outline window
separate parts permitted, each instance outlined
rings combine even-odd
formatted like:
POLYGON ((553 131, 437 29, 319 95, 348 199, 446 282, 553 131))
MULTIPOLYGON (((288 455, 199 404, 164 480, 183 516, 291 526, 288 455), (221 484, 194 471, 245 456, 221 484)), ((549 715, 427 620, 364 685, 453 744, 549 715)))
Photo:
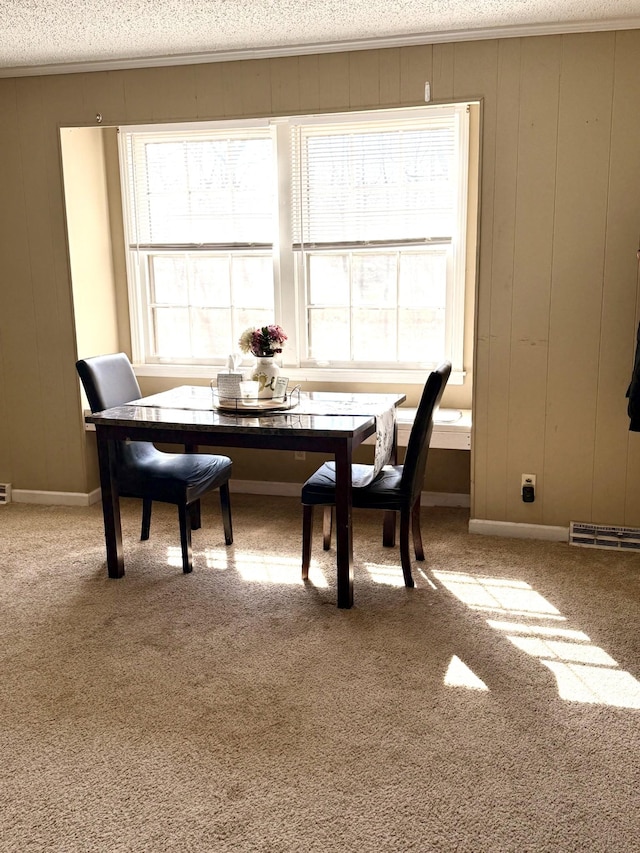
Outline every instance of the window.
POLYGON ((143 364, 223 366, 245 328, 277 321, 290 337, 283 356, 286 366, 310 376, 321 371, 380 379, 380 373, 421 372, 448 357, 461 375, 463 350, 468 144, 468 106, 450 106, 162 128, 127 128, 120 131, 134 359, 143 364))

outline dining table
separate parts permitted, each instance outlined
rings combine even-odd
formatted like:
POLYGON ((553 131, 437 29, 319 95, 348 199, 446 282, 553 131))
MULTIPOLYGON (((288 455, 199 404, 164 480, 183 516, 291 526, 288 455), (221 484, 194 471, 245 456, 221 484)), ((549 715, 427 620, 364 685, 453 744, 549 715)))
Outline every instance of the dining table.
POLYGON ((321 391, 301 392, 299 388, 286 395, 279 406, 277 401, 247 402, 221 400, 209 386, 184 385, 85 416, 85 422, 95 425, 108 571, 109 578, 122 578, 125 571, 116 465, 116 442, 131 440, 183 446, 186 452, 196 452, 201 448, 243 448, 323 453, 335 463, 336 487, 335 518, 336 540, 337 602, 338 608, 352 608, 354 600, 352 517, 352 490, 365 484, 352 482, 353 451, 371 436, 376 436, 375 467, 395 461, 397 448, 396 409, 406 399, 404 394, 358 393, 321 391))

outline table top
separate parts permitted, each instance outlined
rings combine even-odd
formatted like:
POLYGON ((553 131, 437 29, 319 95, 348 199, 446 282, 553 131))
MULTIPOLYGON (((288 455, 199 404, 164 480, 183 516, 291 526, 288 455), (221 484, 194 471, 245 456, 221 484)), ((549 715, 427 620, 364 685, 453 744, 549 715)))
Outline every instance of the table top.
POLYGON ((185 385, 94 414, 87 415, 84 420, 97 426, 128 427, 139 425, 149 429, 223 433, 227 432, 270 435, 282 435, 295 433, 299 435, 352 436, 371 427, 377 416, 402 403, 407 398, 402 394, 389 394, 309 392, 300 394, 300 402, 285 411, 248 416, 217 410, 211 389, 205 386, 189 386, 185 385))

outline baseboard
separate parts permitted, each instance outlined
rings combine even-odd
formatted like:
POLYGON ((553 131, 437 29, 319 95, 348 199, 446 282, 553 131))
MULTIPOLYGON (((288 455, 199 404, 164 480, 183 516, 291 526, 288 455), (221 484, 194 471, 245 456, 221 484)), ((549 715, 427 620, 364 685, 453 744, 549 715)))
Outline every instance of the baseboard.
MULTIPOLYGON (((100 501, 101 497, 100 489, 96 489, 89 493, 77 493, 13 489, 11 502, 48 505, 75 506, 89 506, 100 501)), ((238 493, 293 497, 299 497, 302 483, 294 483, 242 480, 231 479, 230 484, 230 491, 238 493)), ((470 507, 470 494, 463 494, 435 492, 422 492, 421 502, 423 506, 470 507)))
POLYGON ((302 484, 298 483, 259 481, 230 479, 230 491, 239 493, 250 494, 270 495, 281 497, 299 497, 302 484))
POLYGON ((509 522, 479 519, 471 519, 468 526, 469 532, 477 534, 516 538, 521 538, 568 542, 569 536, 569 527, 509 522))
POLYGON ((100 501, 101 497, 100 488, 88 493, 64 492, 32 490, 12 489, 12 502, 17 503, 69 506, 88 506, 100 501))
POLYGON ((424 492, 421 492, 421 506, 428 506, 455 507, 470 508, 470 495, 465 493, 424 492))

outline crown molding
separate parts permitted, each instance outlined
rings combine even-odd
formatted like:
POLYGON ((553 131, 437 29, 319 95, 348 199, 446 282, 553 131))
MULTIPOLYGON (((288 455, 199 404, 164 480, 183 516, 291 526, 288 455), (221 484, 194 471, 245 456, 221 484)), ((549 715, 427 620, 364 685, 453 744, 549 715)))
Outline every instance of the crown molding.
POLYGON ((333 42, 301 44, 277 47, 249 48, 196 53, 159 55, 145 57, 110 59, 0 68, 0 78, 70 74, 211 63, 344 52, 469 41, 640 29, 639 18, 518 25, 453 31, 446 31, 333 42))

